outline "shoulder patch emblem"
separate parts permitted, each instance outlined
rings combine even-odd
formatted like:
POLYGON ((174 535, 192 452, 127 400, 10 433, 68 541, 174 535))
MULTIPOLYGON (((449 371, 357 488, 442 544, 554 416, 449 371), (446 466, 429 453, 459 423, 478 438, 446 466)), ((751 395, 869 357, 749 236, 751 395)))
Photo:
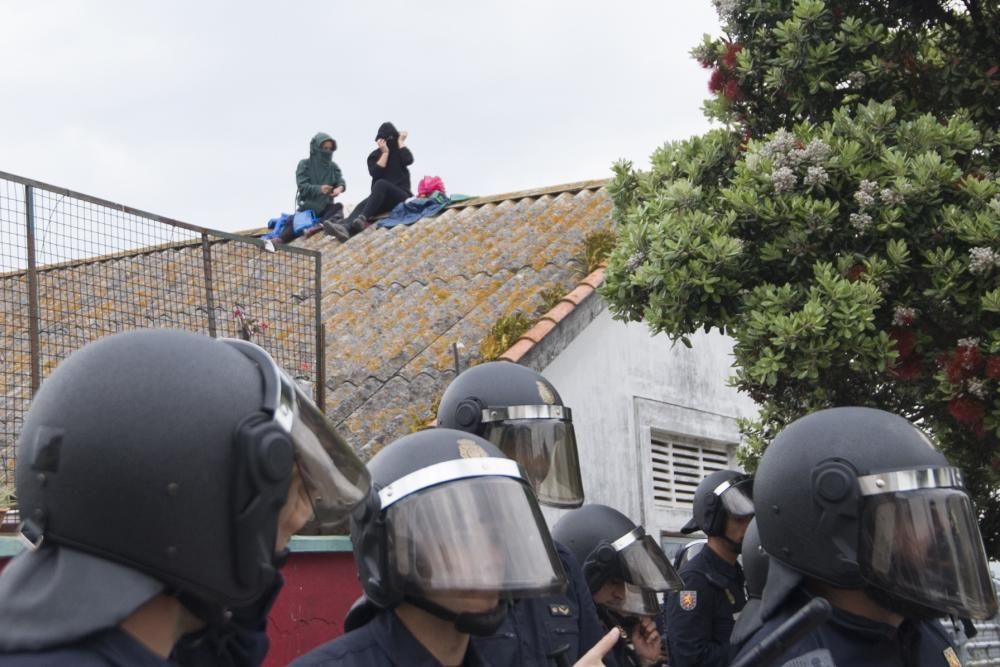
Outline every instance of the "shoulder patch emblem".
POLYGON ((947 647, 943 653, 945 658, 949 666, 950 667, 962 667, 962 664, 958 656, 955 651, 952 647, 947 647))
POLYGON ((679 594, 679 600, 681 608, 686 611, 691 611, 695 609, 697 605, 697 591, 689 590, 682 590, 679 594))
POLYGON ((572 611, 570 606, 568 605, 551 604, 549 606, 550 616, 567 617, 572 616, 572 611))

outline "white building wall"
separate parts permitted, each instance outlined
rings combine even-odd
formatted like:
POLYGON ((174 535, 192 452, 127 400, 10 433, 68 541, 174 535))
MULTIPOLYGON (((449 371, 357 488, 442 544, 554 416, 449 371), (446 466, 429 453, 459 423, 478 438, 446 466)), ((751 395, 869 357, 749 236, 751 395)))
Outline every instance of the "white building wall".
MULTIPOLYGON (((669 510, 654 504, 650 457, 650 437, 653 432, 683 436, 708 445, 725 447, 732 458, 739 436, 735 418, 752 416, 757 411, 753 402, 726 383, 732 372, 731 340, 715 331, 693 335, 691 350, 680 343, 673 345, 665 335, 652 336, 645 324, 626 324, 614 321, 605 309, 542 371, 560 393, 565 404, 572 408, 587 502, 611 505, 645 526, 650 534, 677 532, 690 515, 688 510, 669 510)), ((562 512, 545 507, 546 517, 552 524, 562 512)))

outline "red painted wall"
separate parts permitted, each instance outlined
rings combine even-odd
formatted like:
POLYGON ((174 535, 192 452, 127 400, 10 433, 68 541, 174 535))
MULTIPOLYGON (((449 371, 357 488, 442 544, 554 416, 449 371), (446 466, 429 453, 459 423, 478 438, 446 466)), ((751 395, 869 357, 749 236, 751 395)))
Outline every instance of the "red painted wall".
POLYGON ((297 657, 317 646, 343 634, 343 620, 354 601, 362 594, 352 556, 349 552, 324 552, 320 553, 292 553, 282 570, 285 584, 269 616, 268 633, 271 644, 265 667, 277 667, 286 665, 297 657))
MULTIPOLYGON (((344 617, 352 604, 361 594, 352 555, 348 552, 318 552, 314 553, 292 553, 282 571, 286 583, 274 605, 268 620, 268 633, 271 645, 264 667, 282 667, 309 650, 342 634, 344 617)), ((0 557, 0 571, 8 561, 0 557)))

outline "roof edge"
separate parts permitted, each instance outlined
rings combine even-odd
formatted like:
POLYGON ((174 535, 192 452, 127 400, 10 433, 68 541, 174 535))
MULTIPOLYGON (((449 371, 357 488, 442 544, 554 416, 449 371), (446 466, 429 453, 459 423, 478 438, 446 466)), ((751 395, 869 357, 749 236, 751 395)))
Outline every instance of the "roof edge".
POLYGON ((536 197, 551 194, 574 193, 586 190, 596 190, 606 186, 612 179, 604 178, 580 181, 545 187, 472 198, 449 205, 446 209, 455 209, 478 206, 502 201, 522 199, 530 197, 536 197))
POLYGON ((606 266, 601 266, 578 283, 578 285, 565 296, 551 309, 539 318, 537 322, 523 334, 519 338, 511 347, 498 357, 498 359, 520 363, 532 352, 537 352, 537 348, 546 338, 554 330, 586 301, 590 299, 604 281, 606 266))

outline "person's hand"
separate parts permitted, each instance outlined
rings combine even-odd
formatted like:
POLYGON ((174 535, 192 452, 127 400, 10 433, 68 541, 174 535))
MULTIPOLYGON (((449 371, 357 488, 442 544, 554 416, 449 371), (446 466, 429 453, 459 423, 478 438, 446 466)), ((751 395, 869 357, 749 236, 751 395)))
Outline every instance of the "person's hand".
POLYGON ((384 138, 378 138, 377 143, 378 147, 382 154, 388 153, 389 149, 387 142, 384 138))
POLYGON ((633 630, 631 640, 637 655, 645 666, 654 664, 661 658, 662 650, 662 644, 655 623, 651 617, 644 617, 633 630))
POLYGON ((398 141, 398 145, 401 149, 405 146, 405 142, 409 134, 405 131, 401 131, 399 135, 398 141))
POLYGON ((620 633, 617 627, 609 631, 606 635, 575 663, 573 667, 603 667, 603 658, 615 645, 620 637, 620 633))
POLYGON ((331 197, 335 197, 338 196, 344 192, 345 190, 343 186, 338 186, 334 188, 333 189, 331 193, 331 197))
POLYGON ((320 188, 322 194, 328 195, 332 192, 333 188, 333 186, 329 185, 321 185, 320 188))

